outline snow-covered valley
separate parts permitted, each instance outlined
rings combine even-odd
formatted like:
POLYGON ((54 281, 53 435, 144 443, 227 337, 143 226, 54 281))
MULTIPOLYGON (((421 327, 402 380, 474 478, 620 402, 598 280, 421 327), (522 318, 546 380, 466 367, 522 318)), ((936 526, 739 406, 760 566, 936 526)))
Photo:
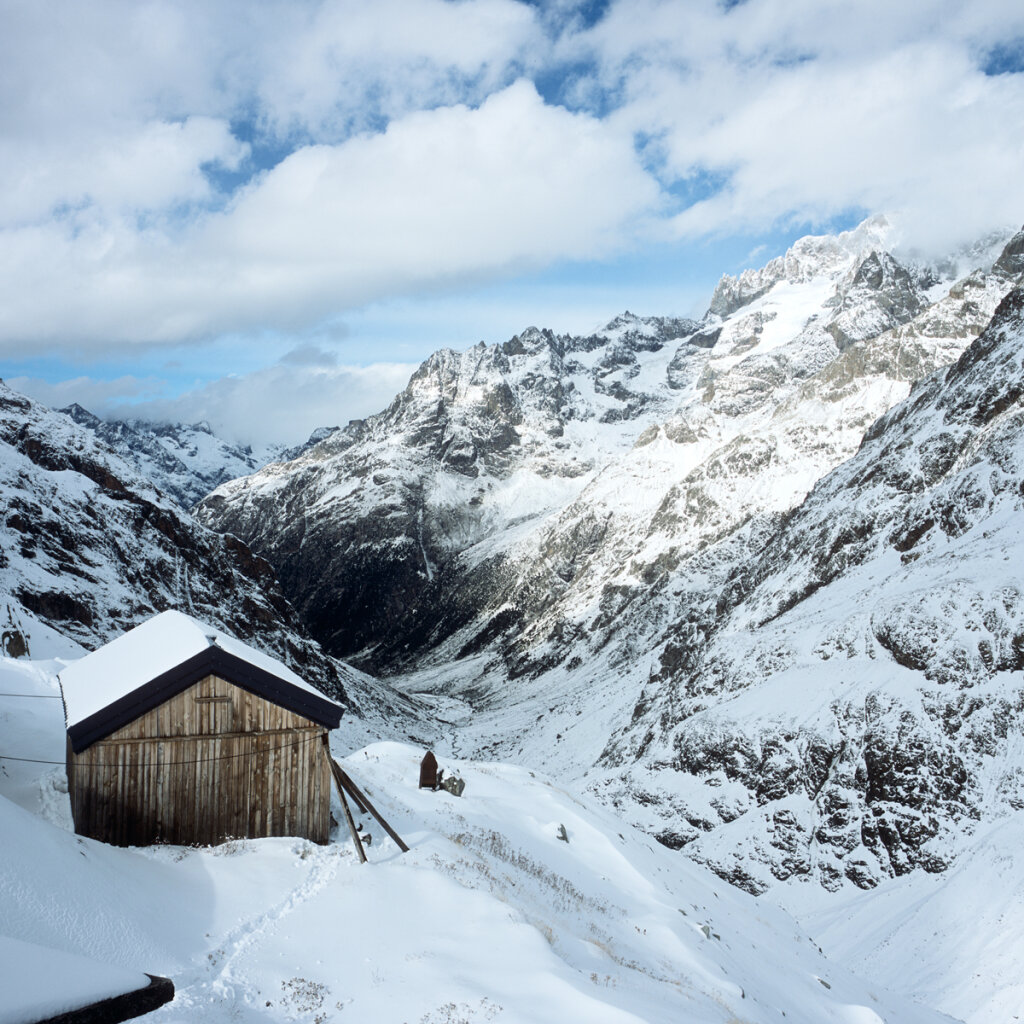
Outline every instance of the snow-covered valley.
POLYGON ((297 459, 222 486, 198 507, 202 522, 238 534, 272 562, 315 636, 451 720, 451 751, 540 767, 591 791, 634 823, 752 892, 805 881, 836 891, 951 864, 957 836, 1016 807, 1015 770, 988 784, 1017 732, 1019 497, 1020 328, 1012 289, 1021 279, 1024 233, 933 266, 899 260, 882 249, 889 226, 876 218, 841 236, 805 239, 761 270, 722 280, 702 323, 621 317, 593 336, 569 339, 529 330, 506 344, 432 356, 384 414, 341 430, 297 459))
POLYGON ((381 1020, 425 1024, 501 1020, 908 1022, 952 1019, 997 1024, 1022 1016, 1024 777, 1024 489, 1024 231, 929 265, 887 252, 888 225, 876 218, 841 236, 805 239, 765 267, 722 279, 702 321, 625 314, 585 338, 529 328, 504 344, 435 353, 383 413, 322 435, 277 464, 225 444, 200 427, 103 424, 80 409, 56 414, 0 385, 0 474, 6 627, 29 640, 29 657, 3 659, 0 680, 0 695, 0 934, 175 979, 179 995, 154 1020, 381 1020), (57 667, 169 606, 197 615, 278 657, 349 707, 333 749, 413 848, 406 856, 380 835, 360 867, 342 831, 323 849, 300 840, 260 839, 220 847, 117 850, 71 834, 57 667), (428 745, 468 784, 463 798, 416 790, 416 765, 428 745), (228 477, 191 514, 183 507, 228 477))

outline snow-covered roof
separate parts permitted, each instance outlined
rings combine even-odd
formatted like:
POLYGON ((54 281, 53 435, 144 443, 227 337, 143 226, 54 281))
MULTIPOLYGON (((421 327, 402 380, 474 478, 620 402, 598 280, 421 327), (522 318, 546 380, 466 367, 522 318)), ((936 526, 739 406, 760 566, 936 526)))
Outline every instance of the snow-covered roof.
POLYGON ((67 726, 76 752, 99 737, 95 730, 116 721, 105 735, 165 700, 211 671, 330 727, 336 727, 343 710, 280 661, 220 630, 179 612, 171 610, 160 613, 62 670, 59 675, 63 691, 67 726))
POLYGON ((0 1006, 0 1021, 23 1022, 38 1021, 89 1007, 98 1002, 146 988, 150 985, 150 977, 145 973, 101 962, 81 955, 37 945, 0 934, 0 961, 4 966, 4 987, 3 1002, 0 1006))

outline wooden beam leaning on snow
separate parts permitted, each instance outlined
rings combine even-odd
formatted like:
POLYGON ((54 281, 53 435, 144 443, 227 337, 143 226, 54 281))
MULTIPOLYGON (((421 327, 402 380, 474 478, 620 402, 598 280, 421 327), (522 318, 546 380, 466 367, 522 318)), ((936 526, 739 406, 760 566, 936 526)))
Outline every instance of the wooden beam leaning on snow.
MULTIPOLYGON (((335 759, 331 758, 332 773, 340 793, 344 790, 348 792, 357 805, 364 808, 373 816, 403 853, 408 852, 409 848, 376 809, 366 796, 341 767, 335 759)), ((344 796, 341 797, 344 805, 344 796)))
POLYGON ((361 840, 349 809, 345 793, 346 788, 342 776, 341 770, 336 761, 330 756, 326 734, 323 739, 324 743, 325 753, 328 759, 334 781, 337 787, 341 804, 351 836, 361 863, 366 863, 367 859, 361 840))

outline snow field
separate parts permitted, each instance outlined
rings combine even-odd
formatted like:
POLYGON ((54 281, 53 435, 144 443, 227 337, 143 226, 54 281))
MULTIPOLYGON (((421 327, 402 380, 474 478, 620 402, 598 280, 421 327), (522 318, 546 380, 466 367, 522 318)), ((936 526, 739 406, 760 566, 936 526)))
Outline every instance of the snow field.
MULTIPOLYGON (((337 831, 326 848, 295 839, 235 840, 214 848, 156 847, 124 851, 76 836, 38 816, 41 804, 27 780, 0 775, 0 921, 9 938, 88 956, 122 970, 168 975, 176 981, 177 999, 152 1015, 153 1021, 342 1021, 350 1019, 427 1024, 458 1021, 543 1022, 776 1022, 784 1009, 788 1020, 813 1022, 935 1022, 942 1018, 870 989, 824 958, 785 913, 742 894, 620 823, 614 816, 524 768, 478 762, 441 761, 468 782, 463 798, 416 789, 421 747, 379 742, 344 759, 350 772, 413 849, 402 856, 370 818, 362 821, 373 837, 369 865, 358 865, 347 835, 337 831), (564 824, 569 842, 557 838, 564 824)), ((7 713, 3 725, 4 744, 35 718, 38 738, 56 743, 60 724, 33 713, 7 713)), ((5 662, 3 678, 24 680, 39 668, 5 662)), ((45 766, 36 766, 36 786, 47 785, 45 766)), ((41 985, 49 968, 39 965, 41 985)))
POLYGON ((956 866, 942 876, 919 874, 885 882, 872 892, 828 903, 804 886, 788 894, 787 904, 830 955, 883 985, 919 992, 970 1024, 1024 1019, 1024 985, 1019 968, 1024 941, 1024 874, 1021 869, 1024 846, 1024 814, 1018 813, 980 829, 978 835, 965 842, 956 866))

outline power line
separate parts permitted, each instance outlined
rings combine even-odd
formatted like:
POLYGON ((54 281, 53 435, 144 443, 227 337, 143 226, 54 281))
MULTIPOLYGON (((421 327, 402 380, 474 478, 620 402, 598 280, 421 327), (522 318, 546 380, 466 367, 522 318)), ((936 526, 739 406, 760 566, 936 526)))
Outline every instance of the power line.
POLYGON ((0 697, 19 697, 45 699, 62 699, 61 694, 33 694, 11 693, 0 693, 0 697))
MULTIPOLYGON (((137 764, 99 763, 90 762, 87 767, 120 768, 160 768, 178 765, 194 765, 255 755, 259 751, 246 751, 241 753, 204 758, 170 761, 142 762, 137 764)), ((57 765, 65 765, 66 761, 58 761, 26 758, 0 754, 0 760, 9 760, 30 763, 57 765)), ((319 739, 319 736, 303 737, 295 741, 273 748, 275 750, 286 749, 319 739)))

